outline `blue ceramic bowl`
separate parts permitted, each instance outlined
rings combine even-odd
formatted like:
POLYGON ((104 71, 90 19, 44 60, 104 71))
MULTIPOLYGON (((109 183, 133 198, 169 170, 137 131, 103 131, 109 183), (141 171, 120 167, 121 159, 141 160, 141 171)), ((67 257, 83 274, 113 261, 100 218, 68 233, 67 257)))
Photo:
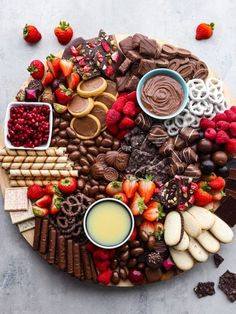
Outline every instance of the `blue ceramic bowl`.
POLYGON ((188 87, 186 83, 182 77, 178 72, 171 70, 163 68, 159 68, 161 69, 155 69, 145 74, 139 82, 139 83, 137 87, 137 100, 139 105, 144 112, 151 117, 157 119, 163 120, 170 119, 176 116, 182 112, 186 106, 187 105, 188 97, 188 87), (151 112, 142 104, 141 95, 142 88, 146 81, 152 77, 160 74, 169 76, 173 78, 178 81, 181 85, 184 93, 184 97, 182 103, 177 111, 172 114, 165 116, 159 116, 151 112))

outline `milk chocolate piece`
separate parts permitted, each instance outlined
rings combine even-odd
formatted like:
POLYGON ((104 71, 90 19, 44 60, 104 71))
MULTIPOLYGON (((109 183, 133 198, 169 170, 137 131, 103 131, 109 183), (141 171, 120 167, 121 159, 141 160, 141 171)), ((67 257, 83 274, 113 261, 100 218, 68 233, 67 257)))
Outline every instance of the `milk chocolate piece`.
POLYGON ((126 89, 129 91, 134 91, 136 89, 139 82, 139 78, 137 76, 133 75, 130 77, 129 78, 129 79, 127 83, 126 89))
POLYGON ((72 274, 73 274, 73 268, 74 270, 73 263, 73 240, 69 239, 68 241, 67 239, 67 273, 72 274))
POLYGON ((89 258, 89 254, 85 246, 81 246, 81 252, 82 260, 84 268, 85 278, 87 280, 91 280, 92 278, 92 274, 90 262, 89 258))
POLYGON ((131 51, 128 51, 126 55, 128 59, 129 58, 130 59, 132 63, 139 61, 142 57, 139 53, 140 52, 133 50, 129 50, 131 51))
POLYGON ((121 92, 126 90, 126 86, 129 80, 129 76, 118 76, 120 77, 116 77, 117 89, 120 93, 121 92))
POLYGON ((145 270, 145 274, 146 278, 149 283, 155 282, 160 280, 162 273, 160 269, 161 268, 155 269, 153 269, 149 267, 146 267, 145 270))
POLYGON ((178 51, 177 48, 172 45, 166 44, 165 43, 162 47, 162 54, 166 54, 170 56, 174 56, 177 55, 178 51))
POLYGON ((199 299, 200 298, 210 295, 214 295, 215 294, 214 283, 215 282, 199 282, 197 286, 193 289, 199 299))
POLYGON ((128 70, 130 66, 132 63, 132 62, 129 58, 125 58, 125 59, 121 65, 120 64, 119 71, 123 74, 125 74, 128 70))
POLYGON ((129 36, 119 42, 119 45, 121 50, 124 54, 125 56, 129 50, 132 50, 133 46, 133 40, 132 36, 129 36))
POLYGON ((236 224, 236 198, 232 196, 228 196, 224 198, 215 212, 215 214, 228 224, 231 228, 232 227, 236 224))
POLYGON ((94 283, 97 283, 97 277, 98 275, 95 264, 91 255, 92 254, 89 254, 90 266, 91 267, 92 279, 94 283))
POLYGON ((33 250, 38 250, 39 246, 40 239, 41 229, 42 218, 40 217, 35 217, 35 222, 34 237, 33 246, 33 250))
POLYGON ((161 126, 157 126, 155 125, 150 129, 148 137, 148 140, 158 147, 159 147, 168 139, 168 135, 166 131, 161 126))
POLYGON ((118 154, 115 159, 114 166, 117 170, 122 171, 123 171, 127 168, 129 160, 129 155, 125 153, 118 153, 118 154))
POLYGON ((216 253, 213 255, 214 262, 217 269, 218 268, 220 264, 224 261, 224 258, 220 255, 216 253))
POLYGON ((186 148, 186 143, 180 135, 176 135, 174 138, 174 148, 178 151, 182 150, 185 146, 186 148))
POLYGON ((63 235, 58 235, 57 241, 58 253, 58 266, 60 270, 65 271, 66 267, 66 252, 65 239, 63 235))
POLYGON ((163 68, 167 68, 169 64, 169 60, 165 58, 161 57, 160 58, 156 60, 156 63, 157 67, 163 68))
POLYGON ((47 260, 49 264, 54 264, 55 262, 56 245, 56 242, 57 232, 54 228, 50 228, 49 233, 48 247, 48 251, 47 260))
POLYGON ((82 270, 81 259, 80 248, 79 244, 74 242, 73 245, 73 258, 74 276, 79 279, 81 279, 81 268, 82 270))
POLYGON ((180 134, 182 137, 186 142, 191 143, 198 139, 199 137, 199 132, 196 130, 190 127, 185 127, 180 130, 180 134))
POLYGON ((173 151, 174 147, 174 141, 172 137, 171 137, 160 147, 159 152, 160 154, 164 156, 167 156, 173 151))
POLYGON ((140 54, 144 56, 151 57, 149 58, 159 57, 160 52, 159 54, 157 43, 156 40, 146 38, 142 38, 144 39, 141 39, 139 49, 140 54))
POLYGON ((135 121, 136 125, 140 127, 142 130, 147 131, 151 128, 152 124, 152 119, 147 115, 143 112, 141 112, 136 116, 135 121))
POLYGON ((236 300, 236 273, 233 273, 228 270, 220 277, 220 278, 218 287, 222 290, 230 301, 233 302, 236 300))
POLYGON ((193 66, 189 64, 183 64, 185 65, 181 65, 178 69, 179 70, 177 70, 180 75, 185 79, 187 77, 191 76, 194 70, 193 66))
POLYGON ((180 157, 182 160, 183 161, 187 163, 188 164, 192 163, 196 163, 198 160, 198 155, 190 148, 192 147, 187 147, 183 149, 180 153, 180 157))
POLYGON ((132 43, 133 49, 138 49, 140 45, 140 41, 143 39, 147 38, 147 36, 137 33, 133 35, 132 39, 132 43))
POLYGON ((47 250, 48 233, 49 224, 49 220, 47 219, 43 219, 41 229, 41 235, 40 239, 39 250, 40 254, 45 254, 47 250))
POLYGON ((156 61, 154 60, 145 59, 141 59, 140 63, 139 64, 138 70, 138 74, 142 76, 148 72, 156 68, 156 61))
POLYGON ((176 58, 172 59, 169 63, 168 68, 172 70, 177 71, 180 66, 181 63, 179 59, 176 58))
POLYGON ((193 164, 189 164, 185 170, 183 174, 183 175, 187 177, 191 177, 195 182, 199 181, 200 177, 201 179, 201 174, 202 174, 200 169, 197 165, 193 164))

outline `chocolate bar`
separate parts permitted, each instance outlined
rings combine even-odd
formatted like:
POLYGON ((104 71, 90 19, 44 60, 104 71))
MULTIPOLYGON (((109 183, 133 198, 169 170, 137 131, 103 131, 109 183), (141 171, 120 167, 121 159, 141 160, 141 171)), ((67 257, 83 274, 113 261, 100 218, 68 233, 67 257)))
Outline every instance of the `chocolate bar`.
POLYGON ((90 263, 89 256, 87 250, 85 246, 81 246, 81 252, 82 260, 84 268, 85 278, 86 280, 90 280, 92 279, 92 275, 90 263))
POLYGON ((73 256, 73 240, 69 239, 68 241, 67 239, 67 273, 72 274, 73 274, 74 270, 74 268, 73 261, 74 263, 73 256))
POLYGON ((40 217, 36 217, 35 220, 34 238, 33 243, 33 250, 38 250, 39 246, 40 239, 41 229, 42 218, 40 217))
POLYGON ((48 251, 47 260, 49 264, 54 264, 55 262, 56 245, 57 232, 54 228, 50 228, 49 233, 48 247, 48 251))
POLYGON ((66 267, 66 254, 65 239, 63 235, 58 235, 57 239, 58 255, 58 266, 60 270, 65 271, 66 267))
POLYGON ((142 76, 148 72, 156 68, 157 67, 156 65, 156 61, 154 60, 145 59, 141 59, 140 63, 139 64, 138 70, 138 74, 142 76))
POLYGON ((89 255, 90 265, 91 269, 92 277, 93 282, 96 283, 97 281, 97 276, 98 276, 95 264, 91 255, 90 253, 89 255))
POLYGON ((125 59, 122 63, 119 68, 119 71, 123 74, 125 74, 128 70, 130 66, 132 63, 130 59, 129 58, 125 58, 125 59))
POLYGON ((132 36, 129 36, 119 42, 119 45, 121 50, 124 54, 125 55, 126 55, 128 51, 133 49, 133 40, 132 36))
POLYGON ((160 51, 158 49, 157 42, 155 40, 146 38, 142 38, 144 39, 141 39, 139 49, 140 54, 144 56, 151 57, 149 58, 159 57, 160 53, 160 51))
POLYGON ((134 50, 130 50, 126 53, 126 57, 130 59, 132 63, 139 61, 142 57, 139 53, 139 52, 134 50))
POLYGON ((81 271, 82 267, 81 262, 80 245, 79 244, 74 242, 73 245, 73 254, 74 252, 73 258, 74 276, 79 279, 81 279, 81 271))
POLYGON ((139 49, 140 43, 141 40, 147 38, 147 36, 137 33, 133 35, 132 40, 132 45, 133 49, 139 49))
POLYGON ((236 223, 236 198, 232 196, 226 196, 220 204, 218 208, 216 209, 215 214, 223 220, 231 227, 233 227, 236 223))
POLYGON ((49 221, 48 219, 44 219, 42 220, 41 233, 39 246, 39 250, 40 254, 45 254, 47 250, 48 235, 49 225, 49 221))

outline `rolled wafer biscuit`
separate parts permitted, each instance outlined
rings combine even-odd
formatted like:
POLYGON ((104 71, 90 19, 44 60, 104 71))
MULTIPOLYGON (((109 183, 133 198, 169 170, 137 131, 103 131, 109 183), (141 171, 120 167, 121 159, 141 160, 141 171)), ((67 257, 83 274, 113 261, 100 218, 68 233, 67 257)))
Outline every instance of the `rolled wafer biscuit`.
POLYGON ((55 184, 59 183, 58 182, 58 180, 49 180, 51 179, 43 180, 34 180, 36 179, 28 180, 21 179, 19 180, 15 180, 13 179, 9 181, 10 186, 13 187, 25 187, 33 185, 31 184, 36 184, 41 186, 45 186, 50 183, 55 184))
POLYGON ((64 147, 58 147, 60 148, 55 147, 51 147, 46 150, 41 150, 43 151, 37 150, 16 150, 8 149, 5 147, 0 147, 0 156, 61 156, 65 154, 66 148, 64 147))
POLYGON ((35 177, 65 177, 69 176, 76 177, 78 176, 78 171, 76 170, 33 170, 27 169, 29 170, 19 169, 10 169, 10 177, 20 176, 24 176, 26 177, 30 176, 35 177))
POLYGON ((48 233, 49 229, 49 220, 47 219, 43 219, 42 223, 41 232, 39 247, 39 251, 41 254, 45 254, 47 250, 48 233))
POLYGON ((36 217, 35 220, 34 238, 33 243, 33 250, 38 250, 39 246, 40 239, 41 229, 42 218, 38 217, 36 217))
POLYGON ((51 169, 60 170, 66 169, 71 170, 72 168, 72 162, 64 163, 60 163, 54 162, 56 163, 2 163, 1 167, 6 170, 10 169, 13 170, 15 169, 30 170, 53 170, 51 169))
POLYGON ((54 264, 55 262, 56 245, 57 232, 54 228, 50 228, 49 233, 48 250, 47 260, 49 264, 54 264))
POLYGON ((64 271, 66 268, 66 252, 65 239, 63 235, 58 235, 57 239, 58 253, 58 265, 59 269, 64 271))
POLYGON ((68 241, 67 239, 67 273, 72 274, 73 274, 74 270, 73 263, 74 262, 73 259, 73 240, 69 239, 68 241))
POLYGON ((74 254, 73 259, 74 275, 76 278, 81 279, 81 267, 82 269, 81 260, 80 247, 78 243, 73 243, 73 252, 74 254))
POLYGON ((82 246, 81 248, 81 252, 82 260, 84 268, 85 278, 86 280, 90 280, 92 279, 92 275, 90 262, 88 252, 85 246, 82 246))

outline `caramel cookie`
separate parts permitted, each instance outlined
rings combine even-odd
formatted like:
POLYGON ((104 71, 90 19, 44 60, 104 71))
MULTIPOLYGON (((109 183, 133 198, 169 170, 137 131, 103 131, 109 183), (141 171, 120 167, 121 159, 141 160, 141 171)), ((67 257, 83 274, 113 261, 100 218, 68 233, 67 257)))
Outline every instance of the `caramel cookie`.
POLYGON ((81 118, 73 118, 71 121, 71 128, 74 129, 74 130, 79 138, 85 140, 94 138, 98 135, 101 130, 101 124, 97 117, 93 116, 95 115, 88 114, 88 115, 81 118))
POLYGON ((106 114, 108 110, 107 105, 106 107, 103 103, 96 101, 94 102, 94 106, 90 113, 91 114, 96 117, 100 121, 101 125, 101 131, 105 130, 106 128, 106 114))
POLYGON ((98 95, 104 92, 107 87, 107 83, 105 79, 101 77, 95 77, 95 78, 88 80, 84 80, 80 82, 77 88, 77 92, 80 96, 85 97, 97 96, 98 95))
POLYGON ((79 95, 75 95, 71 100, 68 105, 68 110, 73 116, 77 117, 81 117, 85 116, 90 113, 94 106, 94 102, 93 102, 92 98, 84 98, 79 95))
POLYGON ((101 94, 96 97, 95 98, 96 103, 97 101, 102 103, 107 106, 108 109, 110 109, 113 105, 116 100, 116 97, 113 95, 109 93, 104 92, 104 93, 101 94))

